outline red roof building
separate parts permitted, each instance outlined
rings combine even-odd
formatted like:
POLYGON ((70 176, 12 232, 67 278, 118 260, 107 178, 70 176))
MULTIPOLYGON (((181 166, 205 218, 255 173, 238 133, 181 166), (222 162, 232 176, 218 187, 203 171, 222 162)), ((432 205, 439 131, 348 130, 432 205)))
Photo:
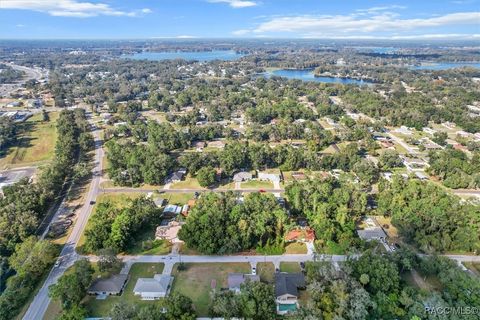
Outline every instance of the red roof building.
POLYGON ((307 227, 302 229, 298 228, 299 229, 294 229, 288 232, 285 237, 285 241, 290 242, 296 241, 299 242, 313 242, 315 239, 315 234, 313 230, 309 227, 307 227))

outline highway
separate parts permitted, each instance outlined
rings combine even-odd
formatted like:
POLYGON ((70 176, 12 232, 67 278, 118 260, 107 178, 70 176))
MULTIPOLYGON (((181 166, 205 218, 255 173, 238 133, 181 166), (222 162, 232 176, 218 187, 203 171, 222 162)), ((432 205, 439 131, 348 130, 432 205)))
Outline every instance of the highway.
POLYGON ((14 83, 0 85, 0 97, 7 97, 13 92, 23 87, 25 83, 29 80, 40 80, 43 76, 47 77, 47 74, 43 74, 41 70, 37 68, 31 68, 23 66, 12 64, 6 64, 14 69, 25 72, 26 76, 21 80, 14 83))
MULTIPOLYGON (((100 180, 102 172, 102 167, 103 150, 99 132, 97 130, 93 132, 95 143, 95 152, 93 173, 93 177, 90 183, 89 190, 86 197, 84 206, 78 212, 77 219, 70 235, 60 254, 59 258, 61 262, 59 267, 53 267, 40 290, 34 298, 23 318, 25 320, 37 320, 42 319, 50 302, 50 298, 48 295, 48 287, 56 282, 60 276, 64 273, 66 269, 72 265, 78 258, 75 248, 82 234, 92 210, 91 202, 96 200, 99 190, 100 180)), ((54 216, 58 218, 59 211, 54 216)), ((62 209, 62 205, 58 210, 62 209)), ((52 222, 56 220, 53 218, 52 222)))

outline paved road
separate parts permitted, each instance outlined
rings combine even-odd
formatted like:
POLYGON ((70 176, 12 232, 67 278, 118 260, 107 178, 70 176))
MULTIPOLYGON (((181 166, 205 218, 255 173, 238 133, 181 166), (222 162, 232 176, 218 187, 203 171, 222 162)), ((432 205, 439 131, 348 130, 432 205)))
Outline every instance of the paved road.
POLYGON ((460 196, 463 195, 471 196, 475 197, 480 198, 480 190, 468 189, 452 189, 451 191, 455 194, 460 196))
POLYGON ((101 188, 101 192, 108 193, 146 193, 159 191, 161 193, 183 193, 206 192, 224 192, 231 191, 243 193, 259 192, 259 190, 263 190, 264 192, 275 193, 280 193, 286 191, 282 188, 276 189, 229 189, 221 189, 217 188, 213 189, 164 189, 160 188, 151 189, 129 188, 101 188))
MULTIPOLYGON (((59 267, 53 267, 42 287, 35 297, 23 318, 25 320, 42 320, 50 301, 48 294, 48 287, 56 282, 60 276, 64 273, 66 269, 72 265, 78 258, 75 248, 86 225, 89 217, 92 211, 91 201, 95 201, 99 190, 101 174, 101 167, 103 155, 102 142, 101 143, 99 132, 95 131, 93 134, 95 139, 95 164, 93 170, 93 176, 84 206, 78 211, 77 220, 71 233, 59 256, 61 263, 59 267)), ((60 214, 57 211, 56 217, 60 214)))
POLYGON ((420 154, 420 152, 419 151, 414 149, 411 147, 400 138, 389 132, 386 134, 393 140, 399 144, 409 152, 409 154, 416 155, 420 154))
POLYGON ((5 97, 10 95, 11 93, 20 88, 23 87, 26 81, 34 79, 37 80, 41 79, 43 76, 47 76, 46 74, 44 75, 40 69, 36 68, 31 68, 23 66, 12 64, 6 64, 17 70, 23 71, 27 74, 23 79, 14 83, 0 85, 0 97, 5 97))

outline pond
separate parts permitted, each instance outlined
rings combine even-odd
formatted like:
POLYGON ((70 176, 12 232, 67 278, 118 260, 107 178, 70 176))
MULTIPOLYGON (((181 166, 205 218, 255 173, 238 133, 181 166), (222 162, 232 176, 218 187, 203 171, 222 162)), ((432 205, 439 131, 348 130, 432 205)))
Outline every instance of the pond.
POLYGON ((272 71, 265 73, 266 77, 274 76, 278 76, 283 77, 290 79, 297 79, 305 81, 310 81, 326 83, 352 84, 363 85, 372 84, 372 82, 367 80, 361 80, 349 78, 334 77, 320 76, 316 77, 313 72, 313 69, 281 69, 272 71))
POLYGON ((480 70, 480 63, 476 62, 446 62, 442 63, 426 63, 421 65, 415 66, 411 66, 410 69, 417 70, 445 70, 455 68, 464 67, 469 66, 467 67, 479 68, 480 70))
POLYGON ((129 54, 122 55, 122 58, 127 58, 137 60, 146 60, 157 61, 177 59, 192 60, 200 61, 205 62, 205 61, 222 60, 228 61, 229 60, 234 60, 244 56, 244 55, 237 52, 233 50, 216 50, 214 51, 168 51, 160 52, 144 51, 139 53, 129 54))

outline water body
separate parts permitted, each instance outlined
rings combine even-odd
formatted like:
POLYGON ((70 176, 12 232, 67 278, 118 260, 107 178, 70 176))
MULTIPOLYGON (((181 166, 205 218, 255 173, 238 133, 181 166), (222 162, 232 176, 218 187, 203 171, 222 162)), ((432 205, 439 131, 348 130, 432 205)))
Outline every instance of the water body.
POLYGON ((267 77, 272 76, 277 76, 284 77, 290 79, 297 79, 305 81, 310 81, 326 83, 330 83, 351 84, 363 85, 372 84, 372 82, 365 80, 360 80, 348 78, 332 77, 328 77, 324 76, 316 77, 314 76, 313 69, 282 69, 273 71, 265 73, 267 77))
POLYGON ((416 70, 445 70, 449 69, 462 67, 466 67, 466 66, 480 69, 480 63, 460 62, 453 62, 451 63, 434 63, 424 64, 417 66, 412 66, 411 69, 416 70))
POLYGON ((392 54, 398 51, 398 49, 393 47, 354 47, 360 52, 370 52, 380 54, 392 54))
POLYGON ((157 61, 177 59, 192 60, 200 61, 205 62, 205 61, 222 60, 227 61, 231 60, 235 60, 245 55, 240 54, 232 50, 218 50, 216 51, 181 51, 161 52, 157 52, 145 51, 143 52, 125 55, 122 55, 123 58, 127 58, 137 60, 144 60, 157 61))

